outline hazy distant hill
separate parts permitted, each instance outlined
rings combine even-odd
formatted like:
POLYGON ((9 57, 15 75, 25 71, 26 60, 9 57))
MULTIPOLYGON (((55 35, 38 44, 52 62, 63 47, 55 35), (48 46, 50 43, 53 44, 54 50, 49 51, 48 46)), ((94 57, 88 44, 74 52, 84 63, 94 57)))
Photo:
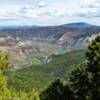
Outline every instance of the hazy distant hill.
POLYGON ((93 35, 99 34, 100 32, 100 26, 91 25, 87 23, 79 22, 81 23, 73 23, 57 26, 43 26, 45 27, 41 26, 24 26, 20 27, 16 26, 15 28, 15 26, 9 27, 3 27, 0 32, 6 33, 7 34, 15 38, 17 37, 27 40, 32 40, 39 41, 50 42, 55 43, 61 45, 65 48, 78 48, 85 47, 87 44, 89 38, 93 35))
POLYGON ((71 23, 63 25, 67 27, 65 28, 71 28, 78 29, 82 29, 94 27, 99 27, 95 25, 91 25, 87 23, 81 22, 79 23, 71 23))

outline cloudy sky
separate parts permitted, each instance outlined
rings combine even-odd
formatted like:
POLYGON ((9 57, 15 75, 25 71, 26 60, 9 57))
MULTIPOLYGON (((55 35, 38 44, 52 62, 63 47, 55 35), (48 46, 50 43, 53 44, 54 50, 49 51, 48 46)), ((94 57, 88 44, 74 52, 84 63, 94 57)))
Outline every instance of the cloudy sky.
POLYGON ((100 25, 100 0, 0 0, 0 26, 9 25, 56 25, 69 23, 78 22, 87 22, 91 24, 100 25))

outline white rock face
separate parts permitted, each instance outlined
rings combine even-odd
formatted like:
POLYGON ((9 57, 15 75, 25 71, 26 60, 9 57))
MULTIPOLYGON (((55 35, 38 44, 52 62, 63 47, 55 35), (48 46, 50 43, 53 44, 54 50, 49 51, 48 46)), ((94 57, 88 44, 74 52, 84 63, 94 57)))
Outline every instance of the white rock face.
POLYGON ((27 55, 30 53, 38 52, 38 50, 32 46, 32 45, 31 41, 21 41, 20 39, 16 39, 9 36, 5 37, 0 37, 0 49, 4 51, 2 52, 10 51, 11 57, 11 62, 13 67, 15 68, 19 67, 17 68, 25 66, 30 66, 32 64, 31 61, 27 61, 26 58, 27 60, 27 55))
POLYGON ((6 42, 6 39, 2 37, 0 38, 0 42, 6 42))
POLYGON ((25 46, 25 43, 21 41, 20 41, 16 44, 19 46, 25 46))
POLYGON ((95 35, 92 35, 92 36, 88 38, 88 42, 90 42, 94 40, 97 36, 100 36, 100 33, 99 33, 95 35))

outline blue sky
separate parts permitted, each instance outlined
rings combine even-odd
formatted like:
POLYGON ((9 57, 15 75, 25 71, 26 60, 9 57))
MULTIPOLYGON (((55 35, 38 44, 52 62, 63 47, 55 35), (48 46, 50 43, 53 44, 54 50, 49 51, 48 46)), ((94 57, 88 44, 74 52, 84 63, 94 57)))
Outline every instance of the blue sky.
POLYGON ((93 24, 100 25, 100 0, 0 0, 0 26, 9 25, 44 25, 42 26, 49 25, 56 25, 69 23, 78 22, 87 22, 91 24, 93 24))

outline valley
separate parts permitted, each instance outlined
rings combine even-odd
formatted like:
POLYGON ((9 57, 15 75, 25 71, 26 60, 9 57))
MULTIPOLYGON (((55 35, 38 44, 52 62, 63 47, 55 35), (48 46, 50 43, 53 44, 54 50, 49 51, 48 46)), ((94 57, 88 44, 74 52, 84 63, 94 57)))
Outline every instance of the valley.
POLYGON ((100 0, 1 0, 0 3, 0 100, 100 100, 100 0))
POLYGON ((60 78, 64 82, 67 78, 68 73, 74 68, 79 65, 83 63, 85 59, 84 55, 87 47, 92 40, 98 35, 100 34, 100 28, 99 26, 95 26, 84 23, 74 23, 72 24, 64 25, 60 26, 40 27, 16 27, 8 29, 1 29, 0 32, 0 49, 2 49, 5 53, 5 51, 9 51, 11 55, 11 67, 7 72, 8 77, 9 75, 9 88, 10 86, 12 87, 19 91, 20 90, 25 91, 29 91, 33 88, 40 92, 41 91, 45 88, 54 80, 58 78, 60 78))
POLYGON ((85 58, 84 54, 86 50, 76 50, 78 51, 74 51, 67 53, 58 55, 54 55, 54 54, 49 57, 48 59, 52 59, 49 63, 42 65, 34 65, 28 68, 21 69, 13 71, 8 71, 7 74, 9 78, 9 87, 12 87, 19 91, 19 90, 26 91, 31 91, 32 88, 36 89, 39 93, 40 92, 46 88, 50 83, 51 85, 51 82, 58 78, 59 78, 63 81, 65 81, 68 77, 68 73, 77 66, 84 62, 85 58))
POLYGON ((4 50, 2 51, 10 51, 11 57, 12 67, 16 69, 18 69, 32 66, 33 65, 43 64, 48 63, 48 57, 53 54, 64 54, 64 53, 76 50, 88 48, 87 47, 92 38, 100 34, 100 28, 99 26, 91 25, 87 23, 79 22, 81 23, 74 23, 57 26, 26 26, 20 27, 14 26, 10 27, 1 27, 0 30, 0 48, 4 50))
MULTIPOLYGON (((7 29, 8 28, 2 29, 0 31, 0 48, 3 52, 3 54, 8 51, 9 55, 10 53, 10 61, 7 56, 2 58, 1 61, 4 63, 2 60, 6 58, 7 58, 7 60, 5 60, 5 65, 9 65, 9 61, 11 62, 10 68, 6 69, 5 73, 4 75, 8 77, 7 83, 7 87, 11 90, 13 89, 17 92, 22 91, 26 93, 29 93, 33 89, 37 91, 39 95, 50 86, 51 83, 58 79, 59 80, 65 85, 66 84, 70 84, 69 81, 71 71, 73 76, 75 73, 76 74, 76 79, 78 74, 80 79, 81 73, 83 73, 82 76, 83 75, 81 79, 84 79, 84 75, 87 75, 87 73, 84 74, 84 71, 84 70, 80 68, 85 68, 87 61, 86 60, 86 52, 88 52, 89 47, 88 47, 97 36, 100 35, 100 27, 98 26, 91 25, 84 23, 72 23, 74 24, 70 24, 58 26, 38 27, 31 27, 33 26, 27 27, 14 27, 7 29), (78 72, 78 71, 83 70, 83 72, 78 72), (75 70, 74 74, 72 71, 75 70), (78 70, 77 72, 76 69, 78 70)), ((97 41, 99 41, 99 37, 98 36, 97 41)), ((93 49, 94 51, 94 47, 92 47, 93 49)), ((98 54, 94 53, 94 55, 96 54, 97 55, 98 54)), ((99 49, 99 47, 98 48, 95 49, 99 49)), ((96 45, 99 46, 98 44, 96 45)), ((98 58, 99 60, 99 55, 98 58)))

